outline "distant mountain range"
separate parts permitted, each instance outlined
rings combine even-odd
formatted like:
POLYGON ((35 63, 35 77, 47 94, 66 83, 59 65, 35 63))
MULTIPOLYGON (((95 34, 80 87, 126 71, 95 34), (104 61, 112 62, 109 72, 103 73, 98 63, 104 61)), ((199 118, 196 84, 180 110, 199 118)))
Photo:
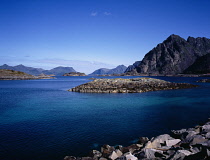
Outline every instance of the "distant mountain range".
POLYGON ((52 74, 57 76, 61 76, 66 73, 73 72, 77 72, 71 67, 57 67, 50 70, 45 70, 41 68, 38 68, 28 67, 21 64, 21 65, 14 66, 10 66, 6 64, 5 64, 1 66, 0 65, 0 69, 8 69, 12 70, 19 71, 29 74, 34 75, 39 75, 43 73, 48 75, 52 74))
POLYGON ((120 74, 124 73, 127 68, 127 67, 123 65, 121 65, 117 66, 117 67, 112 69, 102 68, 95 70, 93 73, 89 74, 90 76, 101 75, 105 75, 116 74, 120 74))
POLYGON ((166 40, 159 44, 145 55, 142 61, 135 62, 134 64, 130 66, 126 69, 126 73, 132 72, 136 72, 140 74, 163 75, 174 75, 182 73, 191 73, 195 74, 202 73, 209 73, 210 63, 209 59, 210 49, 210 40, 204 37, 200 37, 196 38, 190 37, 186 40, 175 34, 169 36, 166 40))

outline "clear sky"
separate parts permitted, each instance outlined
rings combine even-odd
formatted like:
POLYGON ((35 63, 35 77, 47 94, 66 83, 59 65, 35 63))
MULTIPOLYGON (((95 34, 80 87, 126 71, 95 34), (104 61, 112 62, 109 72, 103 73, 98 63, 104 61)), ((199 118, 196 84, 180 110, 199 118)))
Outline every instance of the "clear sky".
POLYGON ((122 64, 129 65, 143 58, 145 54, 172 34, 177 34, 184 38, 189 36, 210 38, 210 0, 0 0, 0 65, 5 64, 14 65, 23 64, 27 66, 38 67, 49 69, 58 66, 72 66, 78 71, 89 73, 98 68, 103 67, 111 68, 122 64))

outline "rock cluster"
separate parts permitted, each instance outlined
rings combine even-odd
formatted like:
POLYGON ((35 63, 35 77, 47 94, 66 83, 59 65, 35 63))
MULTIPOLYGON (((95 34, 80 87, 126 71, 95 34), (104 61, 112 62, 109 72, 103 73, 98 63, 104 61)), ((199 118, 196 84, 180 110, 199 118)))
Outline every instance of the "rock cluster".
POLYGON ((197 81, 195 82, 197 82, 210 83, 210 79, 202 79, 197 81))
POLYGON ((138 160, 136 159, 143 160, 162 160, 160 159, 167 160, 199 160, 210 159, 210 119, 208 122, 202 125, 199 125, 193 128, 177 130, 172 130, 170 135, 166 134, 160 135, 154 138, 154 137, 150 139, 146 137, 140 137, 138 142, 127 147, 119 146, 114 147, 108 145, 104 145, 101 147, 101 151, 94 150, 90 152, 89 156, 85 157, 80 157, 66 156, 63 160, 110 160, 108 159, 115 160, 138 160))
POLYGON ((83 84, 68 90, 68 91, 79 92, 99 93, 138 93, 152 91, 162 90, 179 89, 196 87, 196 85, 184 83, 175 83, 169 82, 162 80, 151 78, 139 78, 127 79, 117 78, 115 79, 95 79, 94 81, 83 84))

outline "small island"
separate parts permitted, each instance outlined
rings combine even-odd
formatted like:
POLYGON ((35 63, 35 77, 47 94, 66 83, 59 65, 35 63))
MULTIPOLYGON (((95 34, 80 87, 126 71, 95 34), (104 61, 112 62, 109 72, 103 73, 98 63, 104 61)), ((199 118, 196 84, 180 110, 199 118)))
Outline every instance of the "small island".
POLYGON ((210 83, 210 79, 202 79, 195 82, 209 83, 210 83))
POLYGON ((117 78, 113 79, 96 79, 92 81, 78 86, 68 90, 68 91, 77 92, 81 92, 86 93, 84 92, 91 93, 138 93, 152 91, 164 90, 179 89, 197 87, 197 85, 190 84, 184 83, 174 83, 158 79, 150 78, 138 78, 128 79, 117 78))
POLYGON ((0 69, 0 80, 27 80, 42 79, 53 79, 55 78, 48 75, 42 74, 38 76, 31 75, 20 71, 11 70, 7 69, 0 69))
POLYGON ((85 73, 77 72, 69 72, 71 73, 66 73, 62 76, 86 76, 86 74, 85 73))

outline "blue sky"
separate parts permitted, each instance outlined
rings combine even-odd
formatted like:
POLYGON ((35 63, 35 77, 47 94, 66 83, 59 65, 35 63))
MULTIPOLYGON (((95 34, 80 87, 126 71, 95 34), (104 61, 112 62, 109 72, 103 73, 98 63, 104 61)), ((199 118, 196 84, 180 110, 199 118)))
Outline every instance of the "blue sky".
POLYGON ((129 65, 143 58, 145 54, 172 34, 177 34, 184 38, 189 36, 210 38, 210 0, 0 0, 0 64, 16 65, 21 64, 34 67, 41 67, 45 69, 49 69, 58 66, 72 66, 78 71, 89 73, 98 68, 104 67, 111 68, 122 64, 129 65))

